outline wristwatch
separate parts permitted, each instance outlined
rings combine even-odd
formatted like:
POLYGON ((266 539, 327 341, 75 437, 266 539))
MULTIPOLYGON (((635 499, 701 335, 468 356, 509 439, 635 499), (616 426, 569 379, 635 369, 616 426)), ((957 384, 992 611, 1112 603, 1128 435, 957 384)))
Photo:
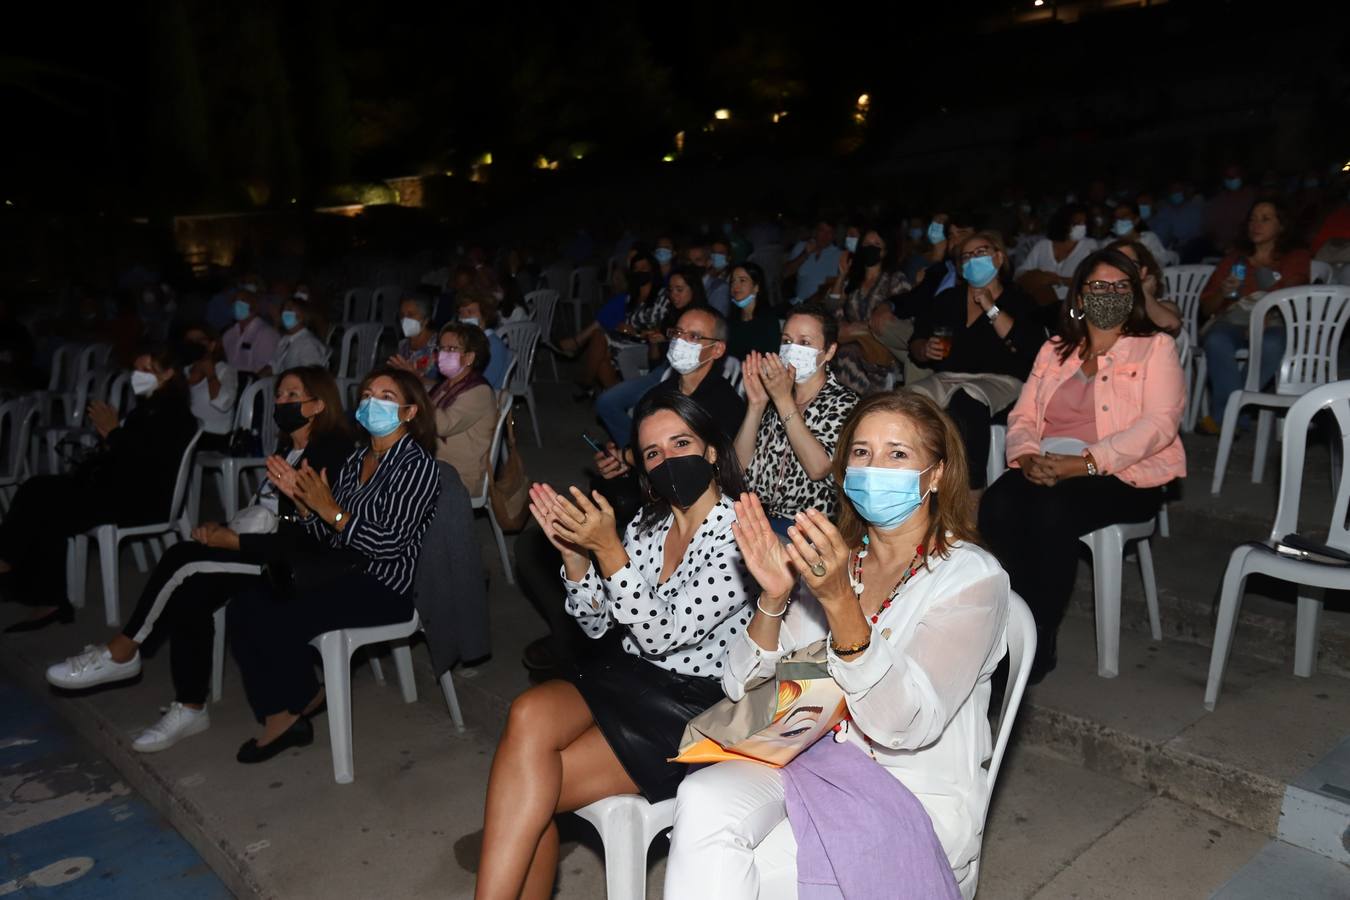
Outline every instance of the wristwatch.
POLYGON ((995 304, 990 307, 985 313, 986 317, 992 322, 996 320, 1001 313, 1000 308, 995 304))
POLYGON ((335 529, 346 517, 346 513, 340 510, 334 514, 335 516, 332 525, 335 529))

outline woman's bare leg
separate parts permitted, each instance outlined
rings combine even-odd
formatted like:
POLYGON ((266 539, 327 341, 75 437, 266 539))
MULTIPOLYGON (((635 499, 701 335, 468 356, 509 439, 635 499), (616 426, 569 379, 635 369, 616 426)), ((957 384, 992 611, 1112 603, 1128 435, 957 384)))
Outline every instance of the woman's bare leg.
POLYGON ((636 790, 594 725, 591 713, 574 686, 557 680, 530 689, 513 702, 506 730, 499 744, 490 775, 476 897, 480 900, 550 896, 557 865, 557 835, 552 816, 559 810, 574 809, 605 796, 636 790))

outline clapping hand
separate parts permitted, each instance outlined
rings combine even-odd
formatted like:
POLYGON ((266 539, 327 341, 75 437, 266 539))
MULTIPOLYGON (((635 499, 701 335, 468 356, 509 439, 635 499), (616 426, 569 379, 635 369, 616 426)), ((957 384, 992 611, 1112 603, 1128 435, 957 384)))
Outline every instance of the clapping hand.
POLYGON ((838 265, 838 272, 840 276, 846 275, 850 269, 853 256, 849 251, 845 250, 840 253, 838 265))
POLYGON ((796 582, 787 551, 771 528, 756 493, 746 492, 734 505, 736 520, 732 525, 732 532, 747 569, 759 585, 770 607, 782 608, 796 582))
POLYGON ((335 514, 340 510, 332 495, 326 473, 312 468, 306 459, 299 469, 295 469, 295 500, 328 521, 327 513, 335 514))
POLYGON ((560 537, 586 550, 598 553, 610 549, 620 542, 617 531, 615 513, 606 499, 597 491, 593 491, 590 497, 574 485, 569 490, 571 499, 555 492, 554 503, 555 517, 552 526, 560 537))
POLYGON ((828 611, 858 602, 849 578, 850 551, 837 529, 823 512, 813 508, 797 513, 794 525, 788 528, 789 543, 785 546, 792 563, 823 607, 828 611))
POLYGON ((540 483, 534 483, 529 490, 530 502, 529 508, 534 518, 552 545, 563 555, 565 564, 569 559, 578 564, 585 564, 587 555, 586 550, 560 536, 555 524, 558 515, 555 502, 557 494, 550 486, 540 483))
POLYGON ((769 398, 779 405, 792 403, 792 389, 795 382, 795 371, 792 366, 784 364, 777 354, 766 354, 761 357, 760 370, 760 379, 769 398))
POLYGON ((420 374, 410 360, 403 356, 396 354, 388 358, 387 363, 392 367, 415 374, 420 374))
POLYGON ((763 355, 757 351, 751 351, 746 357, 742 367, 742 383, 745 390, 747 403, 753 407, 762 407, 768 404, 768 396, 761 378, 761 370, 763 355))
POLYGON ((108 434, 117 428, 119 423, 117 412, 107 403, 95 400, 89 403, 86 409, 86 414, 90 422, 101 438, 106 438, 108 434))
POLYGON ((266 459, 266 468, 269 481, 286 496, 294 501, 296 497, 296 486, 297 474, 295 468, 283 457, 279 455, 272 455, 266 459))

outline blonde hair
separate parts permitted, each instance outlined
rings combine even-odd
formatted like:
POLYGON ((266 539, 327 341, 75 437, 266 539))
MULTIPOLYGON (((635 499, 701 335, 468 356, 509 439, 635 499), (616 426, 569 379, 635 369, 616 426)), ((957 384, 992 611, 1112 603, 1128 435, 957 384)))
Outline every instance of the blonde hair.
POLYGON ((839 504, 837 527, 849 548, 861 546, 867 523, 858 513, 843 490, 844 477, 848 467, 848 452, 861 421, 869 415, 880 413, 899 414, 916 428, 922 450, 928 457, 927 464, 943 463, 942 491, 931 490, 925 502, 935 535, 929 553, 947 557, 951 544, 958 542, 979 543, 975 515, 976 503, 969 486, 967 461, 963 442, 954 423, 935 402, 922 394, 901 390, 873 394, 860 401, 841 427, 832 464, 832 475, 838 488, 839 504))

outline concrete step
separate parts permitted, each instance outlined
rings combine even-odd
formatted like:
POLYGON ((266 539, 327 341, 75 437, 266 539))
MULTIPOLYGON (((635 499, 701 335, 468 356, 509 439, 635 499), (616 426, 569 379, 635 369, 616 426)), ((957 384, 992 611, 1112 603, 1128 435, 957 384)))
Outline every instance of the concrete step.
POLYGON ((1287 787, 1279 827, 1279 837, 1284 842, 1321 855, 1344 866, 1350 866, 1350 737, 1287 787))
POLYGON ((1093 624, 1086 617, 1070 616, 1062 626, 1058 643, 1059 667, 1027 694, 1015 739, 1093 770, 1136 784, 1272 838, 1277 835, 1287 786, 1338 745, 1350 730, 1344 711, 1350 708, 1350 679, 1319 673, 1308 679, 1294 677, 1289 666, 1234 653, 1215 712, 1206 712, 1202 700, 1209 659, 1208 649, 1194 643, 1169 640, 1158 643, 1131 631, 1122 632, 1119 678, 1097 678, 1093 624))
POLYGON ((1296 897, 1300 900, 1342 900, 1350 895, 1350 868, 1309 851, 1278 841, 1271 841, 1226 883, 1211 895, 1211 900, 1268 900, 1275 897, 1296 897))

